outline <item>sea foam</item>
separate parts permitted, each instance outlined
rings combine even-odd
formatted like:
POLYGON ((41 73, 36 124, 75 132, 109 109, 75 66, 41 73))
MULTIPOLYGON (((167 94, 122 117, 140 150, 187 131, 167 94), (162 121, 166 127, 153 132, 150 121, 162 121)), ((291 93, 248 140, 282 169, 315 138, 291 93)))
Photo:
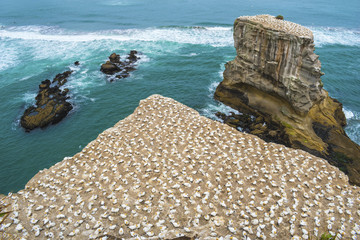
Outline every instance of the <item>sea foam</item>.
POLYGON ((347 134, 350 138, 351 139, 358 144, 360 144, 360 134, 359 136, 360 128, 360 113, 353 110, 350 110, 346 108, 343 108, 343 111, 347 120, 347 125, 345 128, 345 130, 347 134))
POLYGON ((0 29, 0 38, 4 38, 30 40, 59 41, 62 42, 83 42, 103 40, 130 41, 142 41, 157 42, 162 41, 175 42, 185 44, 201 44, 210 45, 216 47, 233 46, 232 27, 207 27, 203 28, 199 27, 182 28, 178 27, 154 28, 136 29, 119 29, 94 32, 70 32, 54 27, 29 26, 0 29))
MULTIPOLYGON (((212 27, 166 27, 156 28, 134 29, 116 29, 103 31, 89 32, 76 31, 76 32, 70 31, 53 26, 46 26, 30 25, 31 26, 4 27, 0 29, 0 38, 31 40, 57 41, 62 42, 83 42, 107 40, 124 41, 136 41, 157 42, 161 41, 174 42, 185 44, 202 44, 217 47, 233 46, 232 27, 222 27, 218 26, 212 27)), ((360 31, 352 29, 325 27, 309 27, 313 33, 316 46, 319 47, 326 45, 336 44, 350 46, 360 46, 360 31)))
POLYGON ((110 1, 103 1, 104 6, 105 5, 114 6, 128 6, 136 4, 136 1, 132 0, 112 0, 110 1))
POLYGON ((353 112, 344 108, 343 107, 343 111, 347 120, 354 118, 355 116, 353 112))
POLYGON ((319 47, 326 45, 332 45, 336 44, 348 46, 360 46, 360 31, 352 29, 339 28, 323 27, 311 27, 309 28, 313 31, 315 43, 316 46, 319 47))
POLYGON ((18 61, 17 55, 17 49, 15 48, 9 48, 7 44, 5 42, 1 41, 0 42, 0 71, 6 70, 7 69, 13 66, 15 66, 18 61))

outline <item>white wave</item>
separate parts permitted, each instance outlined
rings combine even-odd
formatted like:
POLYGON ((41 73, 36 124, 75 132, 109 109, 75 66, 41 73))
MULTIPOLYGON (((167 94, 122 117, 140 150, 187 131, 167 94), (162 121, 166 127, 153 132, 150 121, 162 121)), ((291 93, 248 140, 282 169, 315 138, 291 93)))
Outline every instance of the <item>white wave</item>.
POLYGON ((190 57, 196 56, 199 54, 195 53, 188 53, 190 54, 185 54, 181 56, 190 57))
POLYGON ((85 61, 89 61, 88 59, 94 58, 93 53, 99 51, 99 49, 110 49, 105 43, 100 43, 96 41, 88 42, 74 42, 68 41, 62 42, 58 42, 55 44, 51 41, 23 41, 18 44, 25 46, 31 49, 31 52, 35 60, 55 60, 60 59, 79 60, 81 65, 85 61))
POLYGON ((20 118, 21 117, 17 118, 12 122, 11 126, 11 130, 15 131, 19 129, 20 123, 20 118))
POLYGON ((346 110, 348 109, 343 108, 343 111, 347 120, 350 119, 354 118, 355 115, 354 114, 351 110, 346 110))
POLYGON ((52 26, 36 25, 26 25, 24 26, 14 26, 5 28, 2 30, 5 30, 13 32, 29 32, 43 34, 63 34, 66 32, 65 29, 60 28, 56 26, 52 26))
POLYGON ((345 130, 350 139, 351 139, 358 144, 360 144, 360 113, 346 108, 343 108, 343 111, 347 120, 347 125, 345 128, 345 130))
POLYGON ((109 1, 104 1, 103 3, 104 5, 115 6, 127 6, 134 5, 135 3, 135 1, 133 0, 132 1, 128 0, 113 0, 109 1))
POLYGON ((231 111, 232 112, 236 114, 241 114, 240 112, 220 102, 216 102, 208 104, 205 108, 204 108, 199 111, 200 114, 209 118, 217 120, 222 121, 222 120, 214 115, 218 112, 219 112, 223 113, 227 115, 230 115, 231 111))
POLYGON ((139 58, 136 65, 138 66, 143 63, 150 62, 151 59, 146 55, 144 54, 138 54, 138 57, 140 57, 140 60, 139 58))
POLYGON ((90 94, 90 89, 105 85, 107 83, 101 79, 104 77, 102 73, 94 72, 90 74, 87 73, 83 71, 81 72, 75 72, 71 75, 66 83, 62 88, 66 88, 70 89, 70 94, 76 96, 80 94, 81 95, 85 95, 83 96, 90 94))
POLYGON ((229 46, 233 46, 232 28, 218 27, 196 28, 178 28, 174 27, 164 28, 128 29, 104 31, 85 33, 78 32, 76 33, 70 32, 54 27, 30 26, 24 26, 20 27, 16 27, 3 29, 0 30, 0 38, 4 38, 28 40, 41 40, 48 41, 71 42, 84 42, 104 40, 127 41, 139 41, 154 42, 162 41, 193 44, 201 44, 210 45, 216 47, 229 46))
POLYGON ((224 27, 216 26, 214 27, 203 27, 207 30, 216 31, 221 31, 228 32, 230 30, 231 32, 232 28, 230 27, 224 27))
POLYGON ((0 41, 0 71, 2 71, 12 67, 16 65, 18 61, 18 56, 16 48, 11 47, 11 48, 4 42, 0 41))
POLYGON ((31 105, 35 103, 35 98, 37 95, 37 93, 31 92, 27 92, 23 94, 22 98, 21 99, 23 103, 24 101, 26 105, 31 105))
POLYGON ((336 44, 350 46, 360 46, 360 32, 359 30, 351 29, 340 28, 322 27, 310 27, 314 35, 314 37, 315 45, 319 47, 325 45, 331 45, 336 44))
POLYGON ((222 70, 218 72, 219 74, 219 76, 222 80, 223 78, 223 76, 224 70, 222 70))
POLYGON ((360 145, 360 122, 359 122, 356 124, 350 125, 345 128, 345 130, 350 139, 360 145))
MULTIPOLYGON (((72 72, 73 70, 73 73, 75 73, 79 71, 80 71, 81 68, 79 67, 81 66, 71 65, 70 64, 69 68, 72 72)), ((82 72, 80 73, 84 74, 89 70, 87 69, 82 72)))
POLYGON ((35 75, 28 75, 20 79, 18 80, 20 81, 25 81, 29 79, 35 75))
MULTIPOLYGON (((212 100, 207 106, 199 111, 201 115, 202 115, 215 120, 222 121, 222 119, 218 118, 215 114, 218 112, 224 113, 224 114, 228 115, 232 112, 236 114, 241 114, 240 112, 220 102, 212 100)), ((208 98, 213 99, 215 91, 217 87, 223 79, 223 72, 225 68, 224 64, 220 64, 219 66, 220 70, 219 69, 218 75, 213 82, 211 82, 208 88, 209 93, 208 98)))
POLYGON ((209 97, 212 97, 214 94, 216 89, 220 82, 212 82, 208 88, 210 94, 209 97))

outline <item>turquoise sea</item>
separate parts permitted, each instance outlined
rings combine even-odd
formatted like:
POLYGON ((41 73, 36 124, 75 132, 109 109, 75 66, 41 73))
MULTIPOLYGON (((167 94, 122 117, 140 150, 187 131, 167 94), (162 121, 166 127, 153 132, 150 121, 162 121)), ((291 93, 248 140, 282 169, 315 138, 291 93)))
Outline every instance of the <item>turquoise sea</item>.
POLYGON ((219 110, 230 111, 230 109, 214 101, 212 97, 217 84, 221 81, 225 63, 235 57, 232 34, 232 25, 237 16, 262 14, 283 15, 285 19, 307 26, 314 32, 316 49, 322 63, 324 88, 334 97, 342 102, 348 120, 347 133, 356 142, 360 144, 360 0, 341 1, 337 0, 269 1, 265 0, 228 0, 224 1, 206 0, 71 0, 16 0, 1 0, 0 17, 0 194, 19 190, 40 170, 51 166, 65 157, 74 155, 99 134, 133 112, 140 100, 156 93, 173 98, 197 110, 203 115, 214 118, 214 113, 219 110), (25 109, 34 103, 39 83, 69 69, 75 70, 65 87, 69 88, 73 109, 63 121, 56 125, 26 133, 19 125, 20 118, 25 109), (132 49, 141 52, 137 70, 128 78, 111 83, 99 70, 101 65, 113 51, 124 57, 132 49), (80 66, 73 65, 73 61, 80 61, 80 66))

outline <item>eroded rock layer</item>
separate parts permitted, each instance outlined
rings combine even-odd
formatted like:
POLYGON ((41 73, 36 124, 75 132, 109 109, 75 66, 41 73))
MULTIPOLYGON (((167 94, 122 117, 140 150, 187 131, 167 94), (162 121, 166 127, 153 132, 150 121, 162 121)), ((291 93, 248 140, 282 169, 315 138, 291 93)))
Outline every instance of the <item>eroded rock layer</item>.
POLYGON ((341 103, 330 97, 324 89, 320 78, 323 74, 321 70, 321 64, 314 50, 313 36, 310 30, 297 24, 277 19, 269 14, 250 17, 239 17, 234 24, 234 43, 237 53, 236 59, 225 64, 224 79, 216 89, 215 98, 228 105, 242 112, 253 115, 257 118, 264 119, 259 129, 252 130, 254 134, 261 136, 265 139, 274 139, 290 147, 303 149, 313 154, 325 158, 348 174, 352 183, 360 185, 360 147, 348 138, 343 128, 347 123, 343 112, 341 103), (265 125, 270 126, 272 136, 266 136, 270 131, 261 129, 265 125), (279 129, 274 136, 273 126, 279 129))
POLYGON ((225 124, 202 117, 195 111, 171 99, 154 95, 142 101, 133 114, 102 133, 75 156, 66 158, 49 169, 41 171, 29 181, 24 190, 8 195, 0 203, 8 206, 4 211, 13 210, 0 227, 5 233, 28 239, 112 239, 119 238, 168 239, 185 235, 189 238, 210 239, 221 237, 225 239, 245 239, 247 235, 252 239, 309 239, 328 231, 342 239, 355 239, 360 233, 360 208, 359 187, 349 185, 347 176, 324 160, 301 150, 296 150, 272 143, 268 143, 255 136, 239 132, 225 124))

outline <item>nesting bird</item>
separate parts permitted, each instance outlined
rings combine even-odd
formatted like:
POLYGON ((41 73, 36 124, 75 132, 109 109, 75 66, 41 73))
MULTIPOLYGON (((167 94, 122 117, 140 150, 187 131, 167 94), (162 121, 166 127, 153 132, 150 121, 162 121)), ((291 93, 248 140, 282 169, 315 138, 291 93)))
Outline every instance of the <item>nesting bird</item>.
MULTIPOLYGON (((142 101, 133 114, 102 133, 79 153, 38 174, 26 185, 25 189, 2 200, 13 211, 0 227, 7 232, 30 239, 44 238, 71 239, 97 238, 103 236, 113 236, 117 238, 147 237, 152 238, 169 238, 202 232, 200 238, 222 237, 240 239, 245 237, 261 239, 282 237, 288 239, 299 237, 319 236, 319 229, 322 225, 332 232, 338 232, 340 238, 356 238, 360 232, 360 207, 359 188, 349 186, 346 176, 325 161, 300 150, 293 150, 280 145, 265 142, 254 136, 239 132, 225 125, 201 116, 195 111, 171 99, 154 95, 142 101), (25 209, 20 215, 18 209, 25 209)), ((301 31, 295 26, 288 26, 294 31, 301 31)))

